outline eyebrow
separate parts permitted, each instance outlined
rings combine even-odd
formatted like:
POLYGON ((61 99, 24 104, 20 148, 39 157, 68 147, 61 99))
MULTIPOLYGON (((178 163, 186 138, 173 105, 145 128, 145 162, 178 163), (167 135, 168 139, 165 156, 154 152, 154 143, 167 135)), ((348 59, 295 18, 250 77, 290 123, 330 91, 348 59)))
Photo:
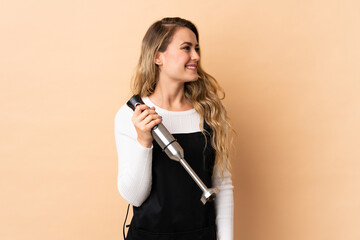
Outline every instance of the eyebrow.
MULTIPOLYGON (((190 42, 184 42, 179 46, 181 46, 186 44, 191 46, 194 45, 190 42)), ((198 42, 195 46, 199 46, 198 42)))

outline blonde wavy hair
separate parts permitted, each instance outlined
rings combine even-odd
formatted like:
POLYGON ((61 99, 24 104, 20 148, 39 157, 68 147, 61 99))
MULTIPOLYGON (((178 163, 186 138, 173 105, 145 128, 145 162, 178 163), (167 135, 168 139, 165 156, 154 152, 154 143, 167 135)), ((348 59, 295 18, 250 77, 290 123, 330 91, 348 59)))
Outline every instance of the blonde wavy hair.
MULTIPOLYGON (((215 78, 210 75, 203 70, 199 61, 198 66, 198 73, 199 77, 197 81, 185 83, 185 96, 193 105, 195 109, 211 128, 213 132, 211 140, 212 145, 216 152, 215 163, 214 169, 219 168, 222 177, 224 177, 224 169, 230 169, 229 151, 230 153, 229 134, 232 130, 226 110, 221 101, 225 98, 225 93, 218 83, 215 78)), ((131 87, 133 94, 138 94, 142 97, 147 97, 154 93, 159 75, 159 70, 154 61, 157 52, 164 52, 171 41, 174 34, 178 28, 185 27, 191 30, 196 36, 197 41, 199 42, 199 34, 194 24, 187 20, 180 18, 165 18, 151 25, 144 37, 142 43, 141 53, 135 74, 133 78, 131 87)), ((200 129, 205 132, 202 120, 200 121, 200 129)))

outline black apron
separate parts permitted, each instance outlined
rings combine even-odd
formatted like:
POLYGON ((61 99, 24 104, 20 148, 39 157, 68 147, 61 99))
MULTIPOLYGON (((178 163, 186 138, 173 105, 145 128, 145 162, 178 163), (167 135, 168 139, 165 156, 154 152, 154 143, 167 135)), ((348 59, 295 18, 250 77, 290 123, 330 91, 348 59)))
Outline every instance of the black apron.
MULTIPOLYGON (((154 140, 153 145, 152 186, 150 195, 140 207, 133 207, 133 216, 126 240, 216 240, 215 210, 213 202, 208 202, 204 206, 200 200, 202 195, 202 191, 182 166, 180 163, 170 159, 154 140)), ((173 134, 184 150, 184 155, 185 159, 191 167, 197 174, 207 187, 212 187, 211 178, 213 171, 215 156, 215 152, 211 145, 211 130, 205 122, 205 128, 208 132, 205 139, 203 133, 199 132, 183 134, 173 134)))

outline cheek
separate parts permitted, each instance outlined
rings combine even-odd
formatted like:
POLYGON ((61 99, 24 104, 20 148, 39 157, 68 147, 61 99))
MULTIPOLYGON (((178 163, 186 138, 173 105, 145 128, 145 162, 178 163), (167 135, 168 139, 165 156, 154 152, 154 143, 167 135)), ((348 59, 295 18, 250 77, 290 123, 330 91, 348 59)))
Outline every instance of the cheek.
POLYGON ((184 53, 180 51, 175 51, 177 52, 168 52, 165 56, 165 61, 170 65, 185 65, 187 62, 189 58, 187 54, 184 54, 184 53))

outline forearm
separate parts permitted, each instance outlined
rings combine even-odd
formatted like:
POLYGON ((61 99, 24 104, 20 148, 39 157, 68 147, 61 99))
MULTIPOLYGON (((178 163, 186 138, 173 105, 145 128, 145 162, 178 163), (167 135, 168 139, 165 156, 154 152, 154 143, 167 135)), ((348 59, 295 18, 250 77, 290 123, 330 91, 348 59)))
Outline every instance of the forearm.
POLYGON ((136 139, 137 135, 133 125, 131 122, 131 110, 125 106, 120 109, 115 118, 115 137, 118 156, 118 175, 117 184, 119 192, 126 201, 135 206, 140 206, 150 194, 152 179, 152 148, 142 147, 136 139))
POLYGON ((151 187, 152 177, 151 173, 152 159, 152 148, 148 149, 143 147, 136 141, 131 144, 124 144, 124 137, 120 137, 120 144, 118 144, 118 179, 117 183, 119 192, 126 201, 135 206, 140 206, 146 199, 150 193, 151 187))
POLYGON ((220 192, 217 196, 215 200, 216 216, 216 222, 219 240, 233 240, 233 218, 234 218, 233 214, 234 210, 233 189, 232 181, 229 172, 225 171, 223 180, 219 172, 215 172, 213 179, 213 185, 219 188, 220 192))

